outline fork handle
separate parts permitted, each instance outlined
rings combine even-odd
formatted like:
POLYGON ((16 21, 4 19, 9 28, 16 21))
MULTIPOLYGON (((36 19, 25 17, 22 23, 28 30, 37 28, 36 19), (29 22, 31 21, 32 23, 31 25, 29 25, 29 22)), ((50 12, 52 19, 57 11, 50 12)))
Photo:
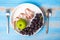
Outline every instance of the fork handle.
POLYGON ((7 16, 7 32, 9 35, 9 16, 7 16))

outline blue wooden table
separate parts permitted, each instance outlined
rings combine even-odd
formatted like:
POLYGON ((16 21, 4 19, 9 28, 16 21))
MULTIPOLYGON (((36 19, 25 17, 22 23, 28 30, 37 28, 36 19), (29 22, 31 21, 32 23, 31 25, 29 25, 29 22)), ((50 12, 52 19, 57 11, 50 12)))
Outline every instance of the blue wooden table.
MULTIPOLYGON (((59 10, 55 11, 55 12, 53 16, 50 16, 49 21, 49 31, 47 35, 45 31, 46 31, 46 26, 44 26, 44 28, 39 32, 35 35, 31 36, 22 36, 16 33, 13 29, 11 25, 10 26, 10 33, 8 34, 6 33, 7 25, 7 20, 5 12, 1 12, 0 10, 0 40, 60 40, 60 10, 59 10)), ((25 3, 26 2, 35 4, 39 6, 44 6, 42 7, 46 6, 44 7, 50 7, 48 8, 52 7, 50 8, 55 7, 60 7, 60 0, 0 0, 0 7, 4 7, 8 8, 11 7, 15 7, 22 3, 25 3)))

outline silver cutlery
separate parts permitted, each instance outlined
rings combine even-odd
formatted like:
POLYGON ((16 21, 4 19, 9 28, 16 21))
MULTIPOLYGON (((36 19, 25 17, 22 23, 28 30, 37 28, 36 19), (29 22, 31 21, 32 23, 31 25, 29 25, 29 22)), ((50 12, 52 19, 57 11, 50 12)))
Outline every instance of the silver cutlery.
POLYGON ((52 9, 47 9, 46 14, 47 19, 46 24, 46 33, 48 33, 49 29, 49 17, 52 13, 52 9))
POLYGON ((6 9, 6 13, 7 21, 7 32, 9 35, 9 28, 10 24, 9 26, 10 22, 9 24, 10 14, 10 9, 6 9))

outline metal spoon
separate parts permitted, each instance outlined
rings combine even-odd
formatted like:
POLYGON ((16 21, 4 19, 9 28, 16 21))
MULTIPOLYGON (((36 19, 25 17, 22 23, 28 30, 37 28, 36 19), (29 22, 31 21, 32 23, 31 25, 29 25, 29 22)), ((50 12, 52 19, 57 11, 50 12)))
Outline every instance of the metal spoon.
POLYGON ((46 12, 47 21, 46 24, 46 33, 48 33, 49 27, 49 15, 53 14, 52 13, 52 9, 48 9, 46 12))

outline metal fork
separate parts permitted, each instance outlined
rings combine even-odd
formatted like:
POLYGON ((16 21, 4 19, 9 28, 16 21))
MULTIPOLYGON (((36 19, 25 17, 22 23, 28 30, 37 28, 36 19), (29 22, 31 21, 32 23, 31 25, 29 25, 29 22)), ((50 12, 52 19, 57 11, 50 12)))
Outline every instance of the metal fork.
POLYGON ((6 9, 6 13, 7 21, 7 32, 9 35, 9 26, 10 22, 9 24, 10 14, 10 9, 6 9))

